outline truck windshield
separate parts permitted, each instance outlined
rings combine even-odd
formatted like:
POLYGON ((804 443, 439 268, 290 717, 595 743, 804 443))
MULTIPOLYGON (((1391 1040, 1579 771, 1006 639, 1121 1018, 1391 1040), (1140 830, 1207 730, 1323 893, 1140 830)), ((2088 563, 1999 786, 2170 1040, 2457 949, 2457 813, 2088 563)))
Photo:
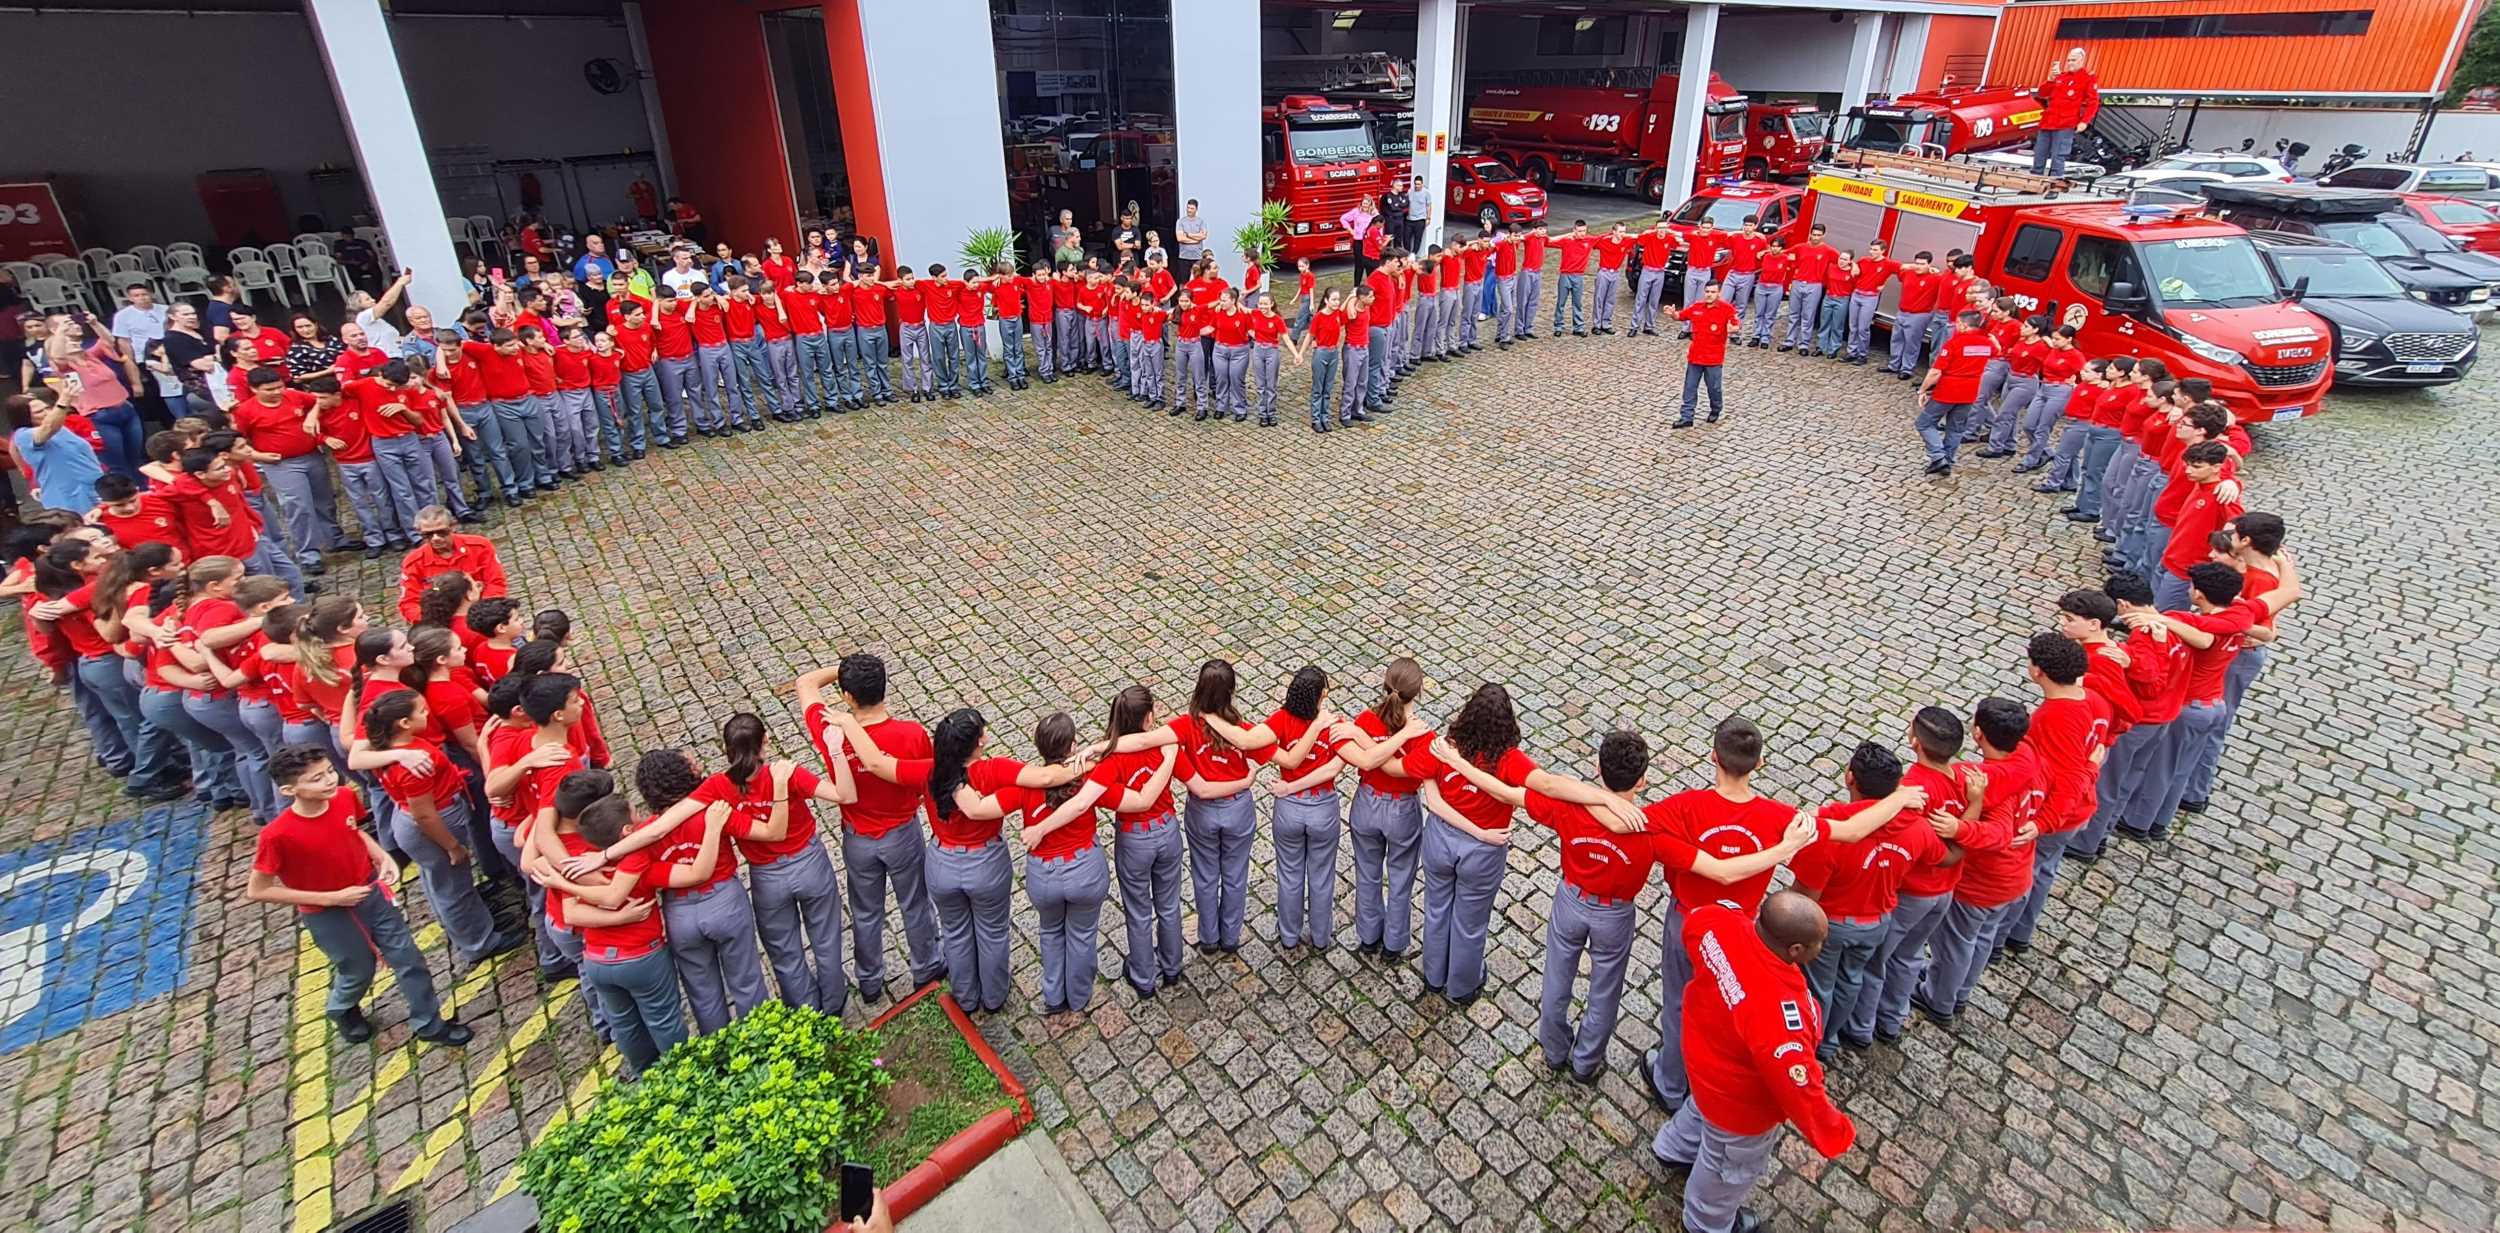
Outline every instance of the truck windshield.
POLYGON ((2243 236, 2212 236, 2143 243, 2136 245, 2140 262, 2161 301, 2168 307, 2212 306, 2221 307, 2248 307, 2277 302, 2282 298, 2253 244, 2243 236))
POLYGON ((1792 135, 1799 140, 1808 141, 1820 139, 1827 135, 1827 117, 1819 112, 1790 113, 1788 119, 1792 135))
POLYGON ((1884 151, 1897 151, 1935 141, 1933 121, 1916 120, 1900 115, 1870 114, 1852 118, 1852 131, 1845 144, 1851 147, 1884 151))
POLYGON ((1720 197, 1702 197, 1686 200, 1671 217, 1677 223, 1696 224, 1706 217, 1711 219, 1721 231, 1731 231, 1741 228, 1748 217, 1760 214, 1765 207, 1761 202, 1720 197))
POLYGON ((1293 161, 1305 166, 1370 160, 1379 157, 1372 124, 1368 118, 1360 115, 1337 115, 1323 118, 1297 118, 1288 121, 1287 130, 1293 161))
POLYGON ((1740 104, 1728 109, 1711 114, 1709 140, 1722 142, 1742 142, 1747 110, 1740 104))
POLYGON ((2373 259, 2362 254, 2345 252, 2282 252, 2273 256, 2284 286, 2296 286, 2303 277, 2309 280, 2308 294, 2315 297, 2332 298, 2402 298, 2403 288, 2373 259))
POLYGON ((1414 116, 1411 111, 1375 113, 1373 122, 1377 131, 1377 144, 1378 156, 1383 159, 1406 158, 1411 145, 1413 136, 1414 116))

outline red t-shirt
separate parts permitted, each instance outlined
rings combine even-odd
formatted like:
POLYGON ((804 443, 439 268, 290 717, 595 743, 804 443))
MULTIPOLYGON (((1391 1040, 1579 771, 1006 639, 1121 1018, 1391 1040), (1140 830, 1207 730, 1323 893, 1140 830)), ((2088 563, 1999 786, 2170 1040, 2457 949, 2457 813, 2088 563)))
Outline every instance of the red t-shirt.
POLYGON ((2027 895, 2033 883, 2035 843, 2014 838, 2026 823, 2047 829, 2042 813, 2048 795, 2037 757, 2028 738, 2008 758, 1987 760, 1979 765, 1987 780, 1982 815, 1965 823, 1955 840, 1965 851, 1957 882, 1950 888, 1955 898, 1976 907, 1996 907, 2027 895))
POLYGON ((1762 257, 1770 241, 1758 232, 1748 230, 1729 234, 1722 247, 1729 258, 1729 273, 1759 273, 1762 257))
MULTIPOLYGON (((1796 808, 1760 795, 1741 803, 1731 801, 1712 788, 1688 790, 1643 807, 1652 834, 1669 836, 1697 850, 1723 858, 1758 853, 1781 842, 1796 808)), ((1773 871, 1767 870, 1736 883, 1726 885, 1690 872, 1679 872, 1670 879, 1676 902, 1687 912, 1720 899, 1737 904, 1750 917, 1768 892, 1773 871)))
POLYGON ((963 284, 955 280, 943 278, 930 278, 919 281, 917 286, 921 293, 928 318, 935 321, 952 323, 957 311, 957 298, 959 294, 969 294, 963 284))
POLYGON ((174 511, 166 496, 158 491, 138 494, 136 509, 129 515, 117 515, 100 504, 93 514, 93 521, 111 534, 117 543, 126 550, 146 543, 157 542, 179 545, 180 539, 174 511))
POLYGON ((723 301, 717 297, 707 304, 699 299, 693 301, 691 314, 687 318, 693 339, 698 348, 724 347, 730 339, 730 328, 723 301))
POLYGON ((2078 828, 2089 819, 2096 805, 2096 784, 2099 768, 2091 757, 2108 743, 2109 707, 2087 690, 2084 698, 2047 698, 2035 709, 2024 744, 2030 745, 2039 759, 2048 794, 2040 823, 2043 833, 2061 833, 2078 828))
POLYGON ((53 622, 54 629, 67 640, 75 654, 82 658, 92 658, 113 653, 113 648, 99 632, 91 606, 94 584, 90 582, 69 592, 62 598, 73 606, 71 611, 53 622))
MULTIPOLYGON (((1027 805, 1024 792, 1014 781, 1024 765, 1013 758, 993 757, 966 766, 966 783, 976 794, 996 796, 1006 816, 1027 805)), ((1005 818, 986 820, 971 818, 948 802, 940 802, 932 815, 931 833, 940 845, 958 848, 976 848, 998 839, 1005 818)), ((1048 815, 1046 811, 1032 820, 1048 815)))
POLYGON ((1837 257, 1837 250, 1825 243, 1811 242, 1796 247, 1791 254, 1794 260, 1794 278, 1796 282, 1818 283, 1823 282, 1837 257))
POLYGON ((1688 362, 1695 365, 1714 366, 1724 364, 1728 333, 1738 323, 1739 313, 1736 307, 1723 300, 1713 301, 1704 300, 1685 307, 1678 312, 1678 318, 1690 326, 1693 333, 1687 354, 1688 362))
POLYGON ((590 384, 596 389, 613 389, 621 383, 622 365, 622 352, 615 351, 604 353, 594 351, 587 354, 587 361, 590 372, 590 384))
MULTIPOLYGON (((1645 269, 1664 269, 1670 255, 1678 245, 1675 233, 1653 229, 1639 233, 1633 240, 1634 247, 1638 249, 1645 269)), ((1714 262, 1718 238, 1715 233, 1707 233, 1695 230, 1688 239, 1688 263, 1695 268, 1706 269, 1714 262)))
POLYGON ((2006 352, 2010 375, 2037 377, 2042 370, 2042 363, 2050 349, 2045 341, 2035 338, 2028 341, 2019 341, 2006 352))
POLYGON ((1605 827, 1586 806, 1562 801, 1531 790, 1526 793, 1524 811, 1529 821, 1554 831, 1559 842, 1561 875, 1566 883, 1591 896, 1626 901, 1636 898, 1647 881, 1653 864, 1661 859, 1660 848, 1670 868, 1690 868, 1694 851, 1679 840, 1646 834, 1619 834, 1605 827))
POLYGON ((1594 241, 1599 270, 1620 270, 1634 242, 1630 236, 1621 234, 1610 234, 1594 241))
MULTIPOLYGON (((363 432, 373 438, 396 438, 416 434, 422 426, 396 413, 385 413, 383 408, 396 405, 412 413, 417 412, 410 396, 413 391, 392 389, 376 379, 367 378, 351 382, 343 387, 343 405, 352 405, 363 432)), ((366 459, 372 457, 369 442, 364 451, 366 459)), ((354 461, 343 457, 340 461, 354 461)))
POLYGON ((1212 782, 1241 779, 1250 776, 1250 759, 1243 751, 1222 742, 1200 724, 1195 716, 1183 711, 1166 724, 1181 745, 1182 755, 1174 770, 1175 778, 1194 777, 1212 782))
POLYGON ((1227 312, 1219 309, 1213 312, 1212 321, 1215 341, 1220 346, 1246 346, 1249 340, 1249 329, 1248 314, 1237 311, 1227 312))
POLYGON ((381 768, 377 777, 385 792, 404 808, 419 798, 429 798, 438 809, 466 792, 466 780, 460 768, 449 760, 441 745, 419 737, 394 748, 425 754, 430 761, 431 769, 421 775, 396 762, 381 768))
POLYGON ((692 326, 677 300, 671 299, 669 310, 650 309, 649 324, 654 333, 656 355, 661 358, 684 359, 693 356, 696 347, 692 326))
POLYGON ((1899 272, 1902 263, 1888 258, 1878 259, 1862 259, 1857 262, 1852 288, 1855 293, 1874 293, 1899 272))
MULTIPOLYGON (((817 833, 808 800, 822 781, 812 772, 794 766, 788 785, 788 832, 781 841, 766 841, 751 837, 753 828, 769 822, 772 808, 772 777, 768 768, 759 767, 740 788, 733 785, 726 774, 711 774, 688 798, 708 806, 714 802, 730 804, 732 813, 723 830, 725 840, 712 876, 697 887, 683 888, 682 894, 710 888, 733 876, 741 854, 754 864, 767 864, 805 849, 817 833)), ((691 862, 699 852, 704 830, 702 813, 685 818, 658 846, 660 858, 673 863, 691 862)))
POLYGON ((558 388, 555 352, 538 349, 524 349, 520 359, 529 395, 541 397, 551 396, 558 388))
MULTIPOLYGON (((1939 772, 1914 762, 1904 770, 1903 784, 1922 788, 1927 794, 1928 804, 1919 817, 1929 821, 1932 831, 1934 819, 1941 816, 1959 820, 1966 815, 1968 801, 1958 767, 1949 773, 1939 772)), ((1898 889, 1898 894, 1925 897, 1952 892, 1961 875, 1960 865, 1950 866, 1920 866, 1913 868, 1898 889)))
POLYGON ((821 335, 825 327, 820 304, 821 295, 812 286, 807 288, 785 287, 777 292, 776 297, 792 331, 809 336, 821 335))
POLYGON ((1762 257, 1759 278, 1759 284, 1784 288, 1791 282, 1795 267, 1795 258, 1785 250, 1769 251, 1762 257))
POLYGON ((591 384, 590 367, 590 351, 586 349, 577 350, 567 347, 553 353, 552 360, 556 385, 561 390, 587 389, 591 384))
POLYGON ((1252 341, 1256 345, 1273 347, 1280 344, 1287 330, 1287 322, 1263 302, 1260 309, 1248 315, 1248 324, 1252 341))
MULTIPOLYGON (((876 839, 913 822, 928 800, 927 785, 933 766, 933 749, 926 730, 918 723, 889 717, 863 729, 883 753, 896 760, 898 782, 889 782, 867 772, 855 748, 845 744, 845 754, 856 782, 857 802, 842 808, 844 824, 864 838, 876 839)), ((802 718, 820 754, 830 764, 826 709, 820 704, 809 707, 802 718)))
MULTIPOLYGON (((1176 812, 1169 786, 1159 799, 1140 810, 1126 811, 1118 808, 1123 792, 1143 789, 1161 763, 1162 755, 1160 749, 1128 753, 1114 753, 1107 756, 1087 774, 1087 781, 1104 786, 1103 803, 1114 810, 1115 823, 1123 829, 1134 829, 1176 812)), ((1181 773, 1176 763, 1174 775, 1181 773)))
POLYGON ((2203 649, 2187 648, 2190 666, 2184 688, 2184 702, 2190 704, 2214 703, 2222 699, 2227 668, 2244 646, 2246 631, 2264 620, 2264 611, 2261 603, 2244 597, 2213 613, 2180 612, 2171 614, 2201 631, 2214 635, 2211 646, 2203 649))
POLYGON ((258 398, 247 398, 237 403, 229 413, 230 422, 256 450, 290 459, 310 454, 320 447, 316 436, 303 430, 304 417, 315 407, 315 395, 297 390, 281 390, 277 405, 264 404, 258 398))
POLYGON ((1902 290, 1899 301, 1899 311, 1906 314, 1931 312, 1936 306, 1947 277, 1939 272, 1914 273, 1905 271, 1901 274, 1902 290))
POLYGON ((1595 240, 1589 237, 1566 234, 1554 241, 1559 250, 1560 272, 1566 274, 1585 273, 1595 240))
POLYGON ((1341 344, 1345 328, 1345 316, 1336 312, 1320 312, 1314 314, 1308 326, 1309 335, 1317 347, 1334 348, 1341 344))
POLYGON ((1940 350, 1937 362, 1939 377, 1929 393, 1932 400, 1947 405, 1974 403, 1978 396, 1979 386, 1988 364, 2000 354, 1999 348, 1986 330, 1956 332, 1948 336, 1940 350))
MULTIPOLYGON (((1457 770, 1445 764, 1431 752, 1429 735, 1422 735, 1404 745, 1400 764, 1407 774, 1418 780, 1436 780, 1443 801, 1473 824, 1484 830, 1505 830, 1511 825, 1512 809, 1508 804, 1479 790, 1457 770)), ((1480 767, 1505 785, 1521 787, 1529 774, 1539 768, 1535 760, 1514 746, 1502 752, 1493 765, 1480 767)))
MULTIPOLYGON (((291 804, 257 832, 253 870, 294 891, 325 892, 372 884, 376 880, 371 855, 357 822, 363 811, 353 791, 342 786, 316 814, 307 815, 291 804)), ((323 909, 302 906, 298 910, 309 914, 323 909)))
MULTIPOLYGON (((585 962, 620 962, 648 955, 663 944, 665 933, 664 917, 654 904, 654 909, 640 920, 614 926, 573 926, 583 943, 585 962)), ((623 882, 631 887, 620 908, 654 899, 667 886, 673 865, 660 860, 652 849, 647 848, 624 856, 610 873, 611 882, 623 882)), ((560 897, 570 899, 560 891, 548 896, 551 902, 560 897)))
POLYGON ((166 493, 175 510, 187 556, 191 561, 215 554, 247 560, 255 548, 261 528, 259 517, 249 506, 239 483, 232 480, 214 489, 207 488, 195 477, 187 474, 179 477, 166 493), (224 526, 217 526, 210 507, 222 507, 227 515, 224 526))
MULTIPOLYGON (((2041 372, 2044 383, 2055 385, 2074 385, 2086 362, 2086 357, 2073 347, 2059 347, 2051 346, 2041 358, 2041 372)), ((2083 391, 2078 390, 2074 393, 2078 395, 2083 391)), ((2074 395, 2070 395, 2070 404, 2074 395)))
POLYGON ((2190 483, 2176 476, 2157 501, 2154 512, 2173 532, 2160 561, 2164 570, 2184 578, 2190 568, 2210 558, 2210 535, 2244 511, 2240 502, 2222 502, 2216 495, 2216 485, 2190 483))
MULTIPOLYGON (((1797 886, 1818 892, 1821 906, 1834 919, 1863 919, 1885 916, 1897 905, 1900 886, 1912 869, 1941 862, 1948 852, 1922 814, 1906 810, 1868 836, 1854 841, 1824 840, 1808 846, 1790 862, 1797 886)), ((1825 805, 1816 817, 1823 826, 1849 819, 1881 803, 1875 799, 1825 805)))
POLYGON ((761 302, 732 295, 724 301, 723 316, 726 338, 731 341, 752 341, 758 329, 758 319, 761 302))

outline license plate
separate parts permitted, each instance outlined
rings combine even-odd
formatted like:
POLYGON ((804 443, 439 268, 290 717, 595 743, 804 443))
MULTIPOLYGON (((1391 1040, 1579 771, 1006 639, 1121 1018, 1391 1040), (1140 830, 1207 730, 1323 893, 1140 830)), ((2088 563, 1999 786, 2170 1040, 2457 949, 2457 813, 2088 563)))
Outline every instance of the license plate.
POLYGON ((2445 365, 2434 363, 2411 363, 2405 365, 2404 371, 2408 374, 2438 374, 2444 370, 2445 365))
POLYGON ((2270 418, 2275 421, 2296 420, 2305 416, 2308 410, 2307 405, 2295 405, 2276 410, 2270 418))
POLYGON ((1338 252, 1343 252, 1350 251, 1351 245, 1350 241, 1346 240, 1339 240, 1333 246, 1333 251, 1338 252))

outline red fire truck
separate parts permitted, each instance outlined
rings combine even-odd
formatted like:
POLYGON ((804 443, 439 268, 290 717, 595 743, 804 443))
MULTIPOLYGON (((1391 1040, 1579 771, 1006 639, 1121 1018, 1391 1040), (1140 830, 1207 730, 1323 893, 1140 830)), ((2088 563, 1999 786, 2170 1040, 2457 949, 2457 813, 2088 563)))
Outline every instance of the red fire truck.
POLYGON ((1748 104, 1742 175, 1751 180, 1807 175, 1824 148, 1827 135, 1827 119, 1814 104, 1794 100, 1778 100, 1748 104))
POLYGON ((1280 253, 1286 261, 1349 251, 1358 237, 1348 236, 1338 220, 1368 195, 1376 200, 1386 185, 1370 112, 1313 95, 1287 95, 1276 105, 1262 109, 1264 198, 1287 203, 1290 220, 1280 253))
MULTIPOLYGON (((1559 183, 1572 186, 1635 191, 1652 202, 1664 200, 1667 156, 1679 79, 1675 74, 1659 75, 1646 89, 1587 86, 1493 86, 1479 90, 1464 119, 1468 140, 1490 154, 1506 158, 1542 188, 1559 183)), ((1709 79, 1704 132, 1696 169, 1696 182, 1740 171, 1744 154, 1748 100, 1714 73, 1709 79)))
POLYGON ((1852 109, 1839 125, 1839 147, 1946 157, 2030 143, 2044 109, 2027 86, 1997 85, 1910 93, 1852 109))
MULTIPOLYGON (((2086 354, 2159 357, 2175 377, 2205 377, 2243 421, 2291 420, 2318 412, 2332 379, 2331 337, 2325 323, 2280 293, 2243 229, 2194 211, 2131 207, 2114 198, 2058 192, 2058 181, 1959 162, 1849 150, 1812 178, 1799 222, 1824 224, 1830 244, 1857 252, 1881 238, 1896 258, 1924 250, 1940 259, 1957 247, 1974 255, 1977 275, 2027 307, 2080 327, 2079 345, 2086 354)), ((1899 292, 1899 282, 1887 283, 1878 316, 1889 323, 1899 292)))

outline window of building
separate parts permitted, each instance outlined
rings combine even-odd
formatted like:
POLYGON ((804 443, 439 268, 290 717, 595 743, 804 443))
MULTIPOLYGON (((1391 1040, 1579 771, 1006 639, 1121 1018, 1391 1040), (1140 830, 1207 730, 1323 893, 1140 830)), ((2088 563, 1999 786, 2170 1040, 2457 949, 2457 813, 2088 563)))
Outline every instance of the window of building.
POLYGON ((1169 0, 990 0, 1003 118, 1011 219, 1024 260, 1042 255, 1063 210, 1080 233, 1085 254, 1103 258, 1107 269, 1124 250, 1123 240, 1142 241, 1144 230, 1155 230, 1167 251, 1175 248, 1171 224, 1178 214, 1176 139, 1173 122, 1173 56, 1169 0), (1123 222, 1131 204, 1138 210, 1134 226, 1123 222))
POLYGON ((1576 56, 1621 55, 1625 48, 1629 19, 1625 17, 1548 16, 1540 19, 1538 29, 1538 54, 1545 56, 1576 56))
POLYGON ((2058 23, 2057 36, 2060 41, 2232 37, 2354 36, 2367 33, 2373 14, 2367 10, 2328 10, 2307 12, 2237 13, 2158 17, 2105 17, 2064 19, 2058 23))

